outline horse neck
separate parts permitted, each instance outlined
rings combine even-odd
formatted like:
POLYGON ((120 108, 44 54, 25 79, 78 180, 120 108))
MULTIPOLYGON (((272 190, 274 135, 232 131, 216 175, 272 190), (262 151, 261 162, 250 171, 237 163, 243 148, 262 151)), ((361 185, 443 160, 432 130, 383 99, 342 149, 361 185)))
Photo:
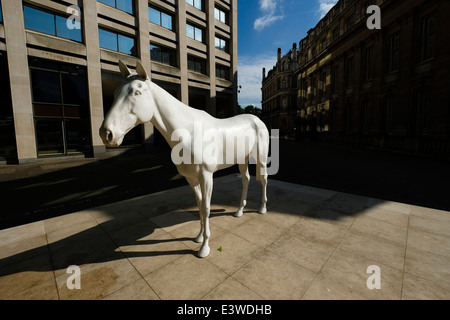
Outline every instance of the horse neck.
POLYGON ((173 131, 180 128, 186 128, 189 124, 189 117, 186 117, 186 106, 166 91, 154 83, 149 85, 154 101, 154 114, 151 122, 163 136, 170 146, 173 148, 174 144, 171 140, 173 131))

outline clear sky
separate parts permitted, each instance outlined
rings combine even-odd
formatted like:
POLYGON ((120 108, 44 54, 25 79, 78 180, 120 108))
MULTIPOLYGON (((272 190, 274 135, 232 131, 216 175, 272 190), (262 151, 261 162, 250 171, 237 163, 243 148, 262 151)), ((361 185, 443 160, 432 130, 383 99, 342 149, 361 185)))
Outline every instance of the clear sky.
POLYGON ((238 75, 238 81, 240 86, 239 103, 244 108, 248 105, 261 106, 261 94, 262 68, 266 68, 267 73, 275 65, 277 56, 277 49, 281 47, 283 56, 292 48, 293 43, 297 43, 307 35, 307 31, 315 26, 331 7, 335 4, 338 0, 238 0, 238 54, 239 58, 238 75))

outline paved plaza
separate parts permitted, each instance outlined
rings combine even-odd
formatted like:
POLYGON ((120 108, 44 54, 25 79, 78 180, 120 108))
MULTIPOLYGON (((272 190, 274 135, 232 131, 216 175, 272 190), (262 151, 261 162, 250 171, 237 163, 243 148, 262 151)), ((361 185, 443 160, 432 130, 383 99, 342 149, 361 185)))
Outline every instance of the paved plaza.
POLYGON ((269 180, 268 195, 268 215, 258 215, 261 193, 260 184, 253 179, 250 185, 248 206, 242 218, 233 217, 240 200, 241 180, 238 174, 215 178, 210 222, 212 235, 210 256, 205 259, 196 258, 196 252, 200 245, 192 242, 199 230, 200 224, 193 194, 188 186, 177 187, 164 191, 91 208, 6 229, 0 231, 0 299, 76 299, 227 300, 374 299, 450 299, 450 212, 273 180, 269 180), (80 268, 80 289, 68 289, 68 281, 72 284, 67 268, 74 265, 80 268), (376 283, 378 278, 380 289, 369 289, 368 285, 376 283), (367 273, 370 266, 378 267, 379 272, 367 273))

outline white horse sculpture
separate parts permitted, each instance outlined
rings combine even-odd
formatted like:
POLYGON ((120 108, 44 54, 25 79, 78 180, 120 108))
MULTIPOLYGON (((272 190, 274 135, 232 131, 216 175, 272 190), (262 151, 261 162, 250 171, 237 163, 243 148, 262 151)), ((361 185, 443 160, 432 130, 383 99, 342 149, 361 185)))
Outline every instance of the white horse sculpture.
MULTIPOLYGON (((101 137, 105 145, 113 147, 119 146, 128 132, 137 125, 150 122, 158 129, 173 150, 181 145, 184 152, 190 151, 189 160, 199 159, 199 150, 213 150, 214 157, 208 161, 186 161, 176 165, 180 174, 185 177, 194 192, 199 209, 201 224, 201 230, 194 242, 203 243, 197 255, 202 258, 208 256, 210 252, 209 244, 210 232, 209 224, 210 206, 213 187, 213 173, 239 163, 239 170, 242 176, 243 189, 240 207, 235 216, 240 218, 246 205, 247 194, 250 177, 248 170, 250 155, 257 161, 257 180, 261 181, 263 189, 262 194, 262 205, 259 211, 262 215, 266 213, 267 193, 267 166, 269 147, 269 133, 264 123, 256 117, 251 115, 240 115, 227 119, 217 119, 203 111, 192 108, 184 104, 150 80, 146 71, 141 64, 137 61, 136 73, 132 73, 123 62, 119 61, 120 72, 126 79, 123 83, 115 92, 115 98, 112 106, 107 114, 99 131, 101 137), (216 133, 216 139, 201 139, 201 146, 193 146, 194 139, 185 139, 173 141, 173 137, 176 130, 180 129, 194 136, 195 132, 195 123, 200 124, 205 133, 212 128, 216 133), (231 151, 223 146, 228 145, 227 138, 232 137, 234 144, 234 137, 245 134, 249 139, 246 151, 244 155, 244 161, 240 162, 236 151, 233 155, 231 162, 226 154, 243 147, 238 145, 231 151), (229 159, 224 163, 223 158, 229 159)), ((186 160, 186 153, 182 156, 186 160)))

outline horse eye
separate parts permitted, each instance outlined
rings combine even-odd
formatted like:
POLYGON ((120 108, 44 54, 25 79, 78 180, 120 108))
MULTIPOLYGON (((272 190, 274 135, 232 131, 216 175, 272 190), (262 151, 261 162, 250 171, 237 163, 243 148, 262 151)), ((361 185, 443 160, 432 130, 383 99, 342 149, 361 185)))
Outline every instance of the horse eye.
POLYGON ((142 94, 140 91, 135 91, 135 96, 138 96, 142 94))

